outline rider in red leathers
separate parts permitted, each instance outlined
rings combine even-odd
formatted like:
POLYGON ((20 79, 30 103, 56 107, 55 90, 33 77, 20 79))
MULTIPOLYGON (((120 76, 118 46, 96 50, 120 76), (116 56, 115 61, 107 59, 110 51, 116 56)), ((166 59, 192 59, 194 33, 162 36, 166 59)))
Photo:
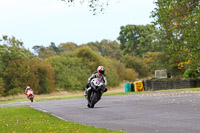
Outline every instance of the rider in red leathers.
POLYGON ((28 90, 33 90, 29 87, 31 86, 27 86, 25 90, 25 94, 27 94, 28 90))

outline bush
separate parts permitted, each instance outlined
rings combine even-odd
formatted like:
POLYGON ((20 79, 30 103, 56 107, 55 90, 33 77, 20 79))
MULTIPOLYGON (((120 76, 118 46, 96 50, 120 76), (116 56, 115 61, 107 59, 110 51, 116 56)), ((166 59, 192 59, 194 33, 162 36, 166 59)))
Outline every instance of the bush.
POLYGON ((200 74, 198 71, 199 70, 194 69, 190 69, 190 68, 186 70, 183 75, 184 78, 199 78, 200 74))
POLYGON ((135 70, 139 75, 138 74, 139 78, 141 78, 146 77, 150 75, 151 73, 150 74, 150 69, 146 63, 144 61, 137 57, 128 55, 125 55, 122 60, 125 64, 127 68, 131 68, 135 70))
POLYGON ((21 88, 15 88, 10 90, 9 90, 7 94, 8 95, 15 95, 20 94, 25 92, 26 91, 21 88))
MULTIPOLYGON (((54 57, 48 58, 48 60, 55 69, 56 74, 55 79, 56 77, 56 87, 65 89, 66 90, 83 90, 85 87, 88 79, 94 71, 96 71, 98 66, 102 65, 105 67, 106 71, 105 73, 107 77, 108 82, 108 86, 115 86, 119 85, 120 81, 120 79, 115 67, 113 67, 112 63, 108 63, 108 61, 103 57, 97 53, 93 52, 90 48, 86 47, 80 47, 82 48, 78 48, 76 51, 69 53, 71 54, 64 54, 60 56, 56 56, 54 57)), ((121 68, 118 68, 119 72, 120 71, 119 69, 121 68)))
MULTIPOLYGON (((83 46, 73 53, 72 54, 72 55, 77 57, 81 59, 81 60, 90 71, 92 72, 96 71, 98 66, 104 66, 106 70, 105 73, 107 77, 108 85, 108 86, 112 87, 116 86, 120 84, 120 74, 121 76, 124 74, 119 73, 119 76, 117 72, 118 70, 119 72, 121 67, 122 68, 125 67, 119 62, 110 59, 110 60, 103 57, 99 54, 93 51, 88 47, 87 46, 83 46), (121 65, 118 69, 116 65, 117 63, 119 67, 121 65)), ((89 77, 88 75, 87 80, 89 77)), ((122 71, 123 69, 121 69, 122 71)))
POLYGON ((109 69, 111 69, 115 71, 118 75, 121 81, 125 80, 124 79, 125 71, 125 65, 119 61, 115 59, 107 57, 106 56, 106 60, 108 64, 109 69))
POLYGON ((116 72, 117 71, 111 70, 107 70, 105 73, 106 75, 108 87, 112 87, 117 86, 120 84, 120 79, 116 72))
POLYGON ((0 78, 0 97, 5 95, 4 90, 5 92, 5 88, 3 86, 4 82, 3 84, 3 80, 4 79, 0 78))
POLYGON ((62 56, 58 56, 56 57, 52 57, 47 60, 52 64, 52 65, 55 69, 56 74, 55 79, 56 77, 56 87, 65 89, 66 90, 83 90, 87 82, 87 80, 91 73, 90 71, 84 63, 82 63, 82 60, 76 57, 62 56))
POLYGON ((138 73, 136 73, 133 69, 129 68, 127 68, 125 74, 125 80, 134 82, 135 81, 136 81, 138 77, 138 73))
POLYGON ((91 69, 91 73, 92 72, 96 71, 98 66, 102 66, 106 67, 106 61, 104 57, 103 57, 99 54, 93 51, 88 47, 86 46, 84 46, 79 48, 69 56, 74 57, 76 57, 82 60, 80 61, 89 68, 90 71, 91 69))
POLYGON ((149 67, 152 74, 156 73, 155 72, 155 70, 159 70, 166 69, 164 66, 163 68, 161 64, 164 64, 159 62, 161 57, 160 58, 161 52, 146 52, 148 53, 144 54, 143 59, 144 63, 146 63, 149 67))
POLYGON ((52 92, 54 89, 54 68, 48 63, 44 61, 41 61, 37 59, 26 59, 22 60, 18 59, 20 60, 15 60, 10 62, 9 66, 6 68, 5 73, 6 73, 4 78, 6 85, 5 84, 6 91, 5 89, 6 93, 7 93, 14 88, 21 88, 23 91, 27 85, 30 85, 32 89, 33 89, 35 94, 48 93, 52 92))
MULTIPOLYGON (((45 61, 40 61, 40 62, 37 69, 37 74, 39 82, 38 93, 43 93, 41 94, 49 93, 53 91, 54 91, 55 79, 54 81, 55 76, 54 69, 50 64, 45 61)), ((37 92, 37 89, 36 90, 37 92)))

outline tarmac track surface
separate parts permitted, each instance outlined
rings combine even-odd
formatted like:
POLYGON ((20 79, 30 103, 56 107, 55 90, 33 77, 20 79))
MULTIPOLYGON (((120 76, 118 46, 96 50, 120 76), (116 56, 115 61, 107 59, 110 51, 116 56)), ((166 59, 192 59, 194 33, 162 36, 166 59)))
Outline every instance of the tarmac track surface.
POLYGON ((0 105, 0 107, 9 106, 29 106, 36 109, 51 113, 59 118, 70 121, 86 125, 91 125, 100 128, 105 128, 115 130, 121 130, 130 133, 190 133, 200 133, 200 92, 185 91, 183 92, 164 92, 145 94, 130 95, 110 96, 103 96, 101 100, 96 104, 94 108, 87 108, 87 104, 86 99, 82 98, 50 101, 27 103, 15 103, 4 105, 0 105))

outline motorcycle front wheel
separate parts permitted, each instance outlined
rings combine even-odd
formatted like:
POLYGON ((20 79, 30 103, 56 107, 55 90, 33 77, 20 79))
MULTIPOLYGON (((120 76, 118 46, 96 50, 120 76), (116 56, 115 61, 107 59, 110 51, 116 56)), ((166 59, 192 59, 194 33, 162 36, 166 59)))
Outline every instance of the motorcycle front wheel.
POLYGON ((94 108, 94 105, 98 102, 99 98, 99 93, 97 92, 92 92, 91 97, 90 108, 94 108))
POLYGON ((33 98, 30 98, 31 102, 33 102, 33 98))

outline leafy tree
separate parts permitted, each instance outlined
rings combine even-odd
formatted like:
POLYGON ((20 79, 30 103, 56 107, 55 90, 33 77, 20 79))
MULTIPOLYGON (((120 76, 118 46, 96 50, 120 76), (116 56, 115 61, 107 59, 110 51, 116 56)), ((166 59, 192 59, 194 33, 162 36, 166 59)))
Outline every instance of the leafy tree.
POLYGON ((37 66, 37 74, 39 82, 39 86, 38 93, 42 94, 49 93, 54 91, 55 81, 55 74, 54 69, 48 62, 44 61, 39 61, 38 65, 37 66))
POLYGON ((160 70, 168 68, 162 65, 163 63, 159 62, 163 59, 161 59, 162 56, 160 55, 164 53, 160 52, 146 52, 148 53, 144 54, 143 59, 142 59, 144 62, 145 63, 149 66, 151 73, 154 74, 155 70, 160 70))
POLYGON ((54 52, 58 55, 60 53, 60 49, 59 51, 58 46, 57 48, 54 42, 51 42, 50 46, 49 47, 51 50, 52 48, 54 52))
POLYGON ((106 61, 110 69, 115 70, 115 73, 116 71, 118 75, 120 80, 123 81, 125 78, 125 73, 126 71, 125 64, 124 64, 118 60, 108 57, 106 57, 106 61))
POLYGON ((200 72, 198 70, 190 69, 190 68, 186 70, 183 75, 184 78, 199 78, 200 76, 200 72))
POLYGON ((155 19, 154 24, 158 27, 162 34, 161 35, 161 43, 165 45, 167 45, 166 54, 169 55, 169 60, 165 62, 167 63, 165 64, 175 64, 170 68, 173 73, 177 71, 182 74, 185 71, 182 69, 178 69, 178 64, 186 61, 191 60, 190 65, 191 69, 199 69, 200 65, 200 59, 199 61, 200 56, 199 52, 200 48, 200 41, 199 43, 200 37, 199 38, 200 28, 200 23, 199 25, 200 17, 200 7, 199 0, 180 0, 182 1, 176 0, 158 0, 160 1, 154 3, 158 6, 157 7, 152 13, 152 17, 156 18, 155 19))
MULTIPOLYGON (((88 4, 88 5, 90 9, 93 13, 93 15, 97 15, 95 14, 100 13, 104 11, 106 6, 108 6, 108 1, 93 0, 80 0, 78 1, 82 6, 84 3, 88 4)), ((76 1, 74 0, 60 0, 63 1, 70 4, 70 5, 74 5, 78 3, 74 3, 77 2, 77 0, 76 1)))
POLYGON ((84 63, 82 63, 81 59, 80 59, 76 57, 71 57, 63 55, 59 56, 57 56, 48 58, 48 60, 55 69, 56 75, 55 77, 56 81, 56 85, 58 88, 62 88, 66 90, 83 90, 87 82, 87 78, 88 78, 91 72, 90 71, 84 63))
POLYGON ((76 50, 75 51, 68 54, 62 54, 59 56, 51 57, 47 59, 55 69, 56 75, 55 77, 56 81, 56 85, 58 88, 62 88, 66 90, 82 90, 84 89, 88 79, 91 74, 96 70, 98 66, 103 65, 106 69, 106 74, 108 81, 108 86, 115 86, 119 85, 120 81, 119 74, 115 71, 117 70, 110 62, 108 63, 107 59, 106 59, 99 54, 93 51, 88 47, 81 47, 76 50))
POLYGON ((114 68, 112 64, 108 63, 108 61, 107 59, 103 57, 99 54, 93 51, 88 47, 86 46, 82 46, 84 47, 81 47, 75 51, 69 56, 77 57, 81 59, 82 61, 87 67, 91 72, 91 73, 97 70, 97 67, 102 65, 103 66, 104 66, 106 70, 105 74, 106 73, 107 78, 108 82, 108 86, 115 86, 119 85, 120 81, 120 78, 116 70, 118 69, 112 69, 114 68))
POLYGON ((5 92, 4 83, 4 82, 2 78, 0 78, 0 97, 1 97, 6 94, 5 93, 4 90, 5 92))
POLYGON ((136 70, 134 71, 140 75, 138 75, 139 77, 140 78, 146 77, 151 75, 150 70, 150 69, 146 63, 142 60, 139 58, 135 56, 126 55, 122 58, 122 62, 125 63, 127 69, 128 68, 133 68, 131 69, 136 70))
MULTIPOLYGON (((28 59, 34 57, 34 56, 30 51, 25 49, 23 46, 23 42, 22 42, 18 40, 14 37, 9 37, 5 35, 0 39, 0 91, 2 95, 6 95, 6 92, 8 88, 5 87, 11 83, 6 81, 10 80, 6 77, 7 73, 6 70, 9 66, 12 61, 19 59, 28 59)), ((11 75, 13 74, 11 73, 10 73, 11 75)))
MULTIPOLYGON (((35 45, 37 46, 33 46, 33 48, 35 52, 36 54, 37 52, 37 54, 40 59, 44 59, 52 56, 56 56, 57 55, 55 51, 54 52, 55 48, 56 50, 55 45, 51 45, 48 47, 41 46, 35 45)), ((58 51, 57 52, 58 54, 58 51)))
POLYGON ((58 47, 58 48, 61 54, 62 53, 69 53, 77 49, 78 48, 77 44, 76 44, 72 42, 67 42, 69 43, 61 43, 58 47))
POLYGON ((5 93, 8 94, 16 88, 18 88, 18 90, 24 91, 25 87, 28 85, 30 85, 33 90, 34 88, 34 92, 35 94, 48 93, 52 92, 54 89, 54 68, 48 63, 44 61, 41 61, 37 59, 19 59, 11 61, 9 65, 5 70, 4 80, 6 84, 5 87, 5 93))
POLYGON ((97 52, 103 56, 106 56, 111 57, 116 59, 120 59, 121 57, 121 50, 119 49, 119 45, 117 41, 113 41, 105 40, 105 39, 100 42, 90 42, 86 44, 88 46, 93 50, 97 52))
POLYGON ((89 70, 91 70, 91 72, 92 72, 96 71, 97 67, 101 65, 105 66, 106 68, 106 59, 99 54, 93 51, 88 47, 86 46, 82 46, 84 47, 81 47, 69 55, 72 57, 76 57, 80 58, 85 65, 88 66, 89 70))
POLYGON ((120 80, 119 76, 116 72, 115 70, 111 69, 108 67, 107 66, 106 70, 105 74, 106 72, 106 76, 108 83, 108 87, 112 87, 117 86, 120 84, 120 80))
POLYGON ((138 76, 138 72, 137 74, 134 69, 130 68, 127 68, 125 71, 125 80, 133 82, 137 80, 138 76))
POLYGON ((34 89, 36 94, 39 93, 48 93, 52 91, 54 87, 54 77, 53 72, 54 72, 52 67, 42 61, 41 61, 34 59, 35 56, 28 50, 26 50, 23 46, 23 42, 22 42, 18 40, 14 37, 3 36, 0 40, 0 88, 1 94, 5 95, 9 94, 13 94, 24 91, 24 87, 28 84, 32 86, 34 89), (43 73, 42 72, 44 73, 40 76, 39 73, 43 73), (42 71, 41 68, 45 68, 42 71), (47 72, 45 74, 45 71, 49 71, 47 72))
POLYGON ((160 48, 157 41, 156 31, 154 27, 151 25, 127 25, 121 27, 120 36, 117 38, 120 42, 120 49, 123 50, 124 54, 130 54, 142 57, 143 54, 147 52, 152 52, 161 50, 160 49, 160 48))
POLYGON ((22 42, 18 40, 14 37, 3 36, 1 40, 0 38, 0 61, 1 65, 0 66, 0 70, 4 69, 8 65, 11 60, 22 59, 26 59, 32 57, 33 57, 33 55, 30 51, 25 49, 23 46, 23 42, 22 42))

